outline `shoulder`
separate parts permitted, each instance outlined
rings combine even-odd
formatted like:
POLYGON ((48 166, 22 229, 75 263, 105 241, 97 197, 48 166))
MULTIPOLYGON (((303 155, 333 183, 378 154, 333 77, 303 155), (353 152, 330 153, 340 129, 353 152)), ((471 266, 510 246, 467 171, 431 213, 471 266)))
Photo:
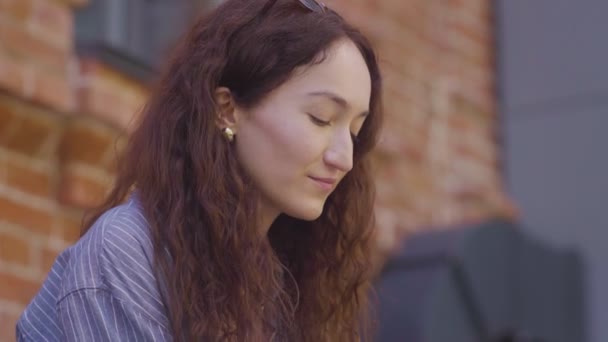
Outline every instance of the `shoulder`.
POLYGON ((93 225, 89 230, 70 250, 70 255, 63 292, 63 296, 85 289, 100 289, 108 292, 119 301, 135 307, 142 312, 150 313, 155 317, 165 316, 154 270, 154 250, 149 226, 140 203, 132 196, 127 202, 111 209, 104 213, 93 225))
POLYGON ((149 224, 145 217, 140 203, 136 199, 132 198, 127 202, 112 209, 102 215, 89 231, 94 244, 98 245, 100 252, 101 261, 105 266, 142 268, 147 265, 153 265, 153 246, 149 224))

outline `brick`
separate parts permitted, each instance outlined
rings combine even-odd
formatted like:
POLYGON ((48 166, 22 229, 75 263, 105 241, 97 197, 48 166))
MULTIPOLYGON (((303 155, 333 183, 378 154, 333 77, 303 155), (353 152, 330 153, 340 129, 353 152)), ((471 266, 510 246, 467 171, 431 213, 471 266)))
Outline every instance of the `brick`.
POLYGON ((79 105, 79 111, 96 118, 118 129, 130 131, 133 129, 136 119, 143 104, 143 100, 137 101, 127 98, 120 91, 127 88, 117 84, 111 91, 110 87, 94 86, 92 85, 83 87, 78 91, 79 105), (112 102, 112 106, 107 105, 112 102))
POLYGON ((452 153, 460 157, 471 158, 478 160, 488 167, 496 167, 498 160, 496 148, 492 142, 488 140, 482 140, 482 138, 477 138, 473 136, 468 136, 466 141, 455 143, 451 146, 452 153))
POLYGON ((76 118, 67 122, 61 142, 59 151, 62 162, 67 163, 76 162, 85 164, 96 167, 107 167, 104 164, 104 158, 108 150, 112 151, 118 136, 118 132, 94 120, 76 118))
POLYGON ((402 133, 402 138, 403 142, 400 154, 410 162, 417 163, 422 163, 427 157, 429 138, 429 129, 428 125, 422 125, 417 127, 411 124, 403 128, 402 133))
POLYGON ((102 121, 122 130, 127 129, 132 122, 135 114, 134 108, 124 101, 117 92, 105 90, 98 87, 84 87, 79 92, 79 102, 80 104, 79 111, 97 118, 102 121), (108 106, 108 103, 112 103, 112 106, 108 106))
POLYGON ((31 15, 32 7, 32 0, 0 0, 0 15, 19 22, 24 22, 31 15))
POLYGON ((66 70, 69 55, 71 51, 67 49, 52 44, 52 42, 37 37, 26 29, 26 27, 17 25, 6 21, 0 21, 0 41, 5 49, 22 57, 39 62, 48 67, 58 70, 66 70))
POLYGON ((41 262, 40 271, 46 274, 50 271, 56 259, 60 252, 53 249, 45 248, 43 248, 41 254, 41 258, 42 258, 41 262))
POLYGON ((123 153, 128 143, 128 135, 121 135, 112 142, 110 149, 106 153, 106 155, 100 166, 102 167, 104 171, 111 174, 115 174, 117 170, 118 166, 119 158, 123 153))
POLYGON ((58 122, 51 117, 43 113, 31 110, 29 107, 22 107, 16 110, 18 114, 15 120, 16 129, 12 129, 9 133, 0 138, 0 143, 6 147, 17 152, 22 153, 28 156, 36 156, 53 135, 59 128, 58 122))
POLYGON ((68 4, 55 1, 41 0, 35 0, 33 3, 32 13, 30 19, 32 32, 43 35, 51 39, 61 47, 67 49, 72 49, 73 41, 73 16, 72 11, 68 4))
POLYGON ((75 91, 70 82, 66 71, 61 71, 57 72, 41 70, 37 68, 35 71, 35 76, 33 79, 33 89, 31 94, 27 94, 33 101, 47 106, 60 112, 69 113, 73 112, 76 108, 75 95, 75 91))
POLYGON ((375 209, 376 226, 377 228, 375 232, 375 239, 378 247, 381 251, 388 252, 392 251, 395 247, 397 241, 396 238, 397 217, 395 208, 389 208, 378 206, 375 209))
POLYGON ((492 54, 487 45, 484 45, 472 39, 468 36, 464 34, 454 34, 448 42, 449 49, 464 63, 471 63, 475 65, 479 65, 485 68, 491 68, 493 63, 492 54))
POLYGON ((466 13, 463 15, 457 15, 449 17, 448 29, 453 30, 459 34, 463 34, 473 41, 477 42, 485 46, 489 46, 493 41, 492 31, 490 28, 488 13, 484 13, 484 17, 474 17, 466 13))
POLYGON ((455 114, 448 119, 449 128, 460 133, 452 135, 450 149, 452 153, 458 156, 472 157, 490 165, 495 165, 498 153, 496 140, 492 133, 495 128, 488 118, 487 119, 467 116, 462 114, 455 114))
POLYGON ((39 290, 41 283, 22 278, 10 273, 0 273, 0 290, 0 298, 5 298, 9 300, 23 305, 27 305, 39 290))
POLYGON ((96 207, 101 204, 111 183, 110 176, 100 170, 80 164, 68 164, 63 167, 61 171, 59 190, 59 199, 60 203, 66 205, 84 209, 90 209, 96 207))
POLYGON ((129 127, 145 102, 149 91, 147 86, 131 78, 119 73, 115 70, 93 59, 81 59, 80 64, 81 76, 79 94, 80 111, 93 116, 122 129, 129 127), (113 103, 111 107, 106 104, 113 103))
POLYGON ((392 126, 388 126, 383 129, 383 133, 379 139, 377 147, 378 151, 386 155, 389 155, 395 157, 400 156, 401 152, 405 149, 405 143, 402 138, 401 131, 396 127, 392 126))
POLYGON ((468 102, 471 106, 475 107, 478 112, 485 115, 493 115, 496 111, 496 104, 495 99, 492 94, 492 89, 481 87, 470 80, 465 80, 467 81, 459 80, 459 86, 455 92, 458 96, 468 102))
POLYGON ((490 198, 493 208, 493 213, 495 217, 503 218, 508 220, 515 221, 521 221, 521 210, 515 202, 506 195, 504 191, 495 191, 490 198))
POLYGON ((480 90, 480 93, 489 98, 493 98, 495 78, 492 70, 482 67, 478 65, 468 65, 465 67, 461 66, 459 71, 456 73, 457 77, 462 81, 460 82, 480 90))
POLYGON ((84 212, 81 210, 77 210, 70 208, 63 208, 58 213, 55 218, 56 222, 55 224, 62 240, 68 243, 73 243, 79 239, 82 223, 83 216, 84 212))
POLYGON ((4 136, 10 128, 11 123, 13 122, 17 116, 14 106, 8 101, 4 98, 0 98, 0 134, 0 142, 3 141, 4 136))
POLYGON ((52 232, 53 216, 50 211, 25 204, 7 197, 7 195, 0 195, 0 217, 2 220, 22 227, 28 231, 43 236, 50 236, 52 232))
POLYGON ((28 158, 19 158, 19 161, 9 155, 5 157, 0 157, 0 182, 4 183, 13 188, 34 195, 47 198, 51 198, 54 187, 54 181, 51 172, 50 165, 42 165, 37 161, 31 160, 28 166, 28 158))
POLYGON ((10 55, 0 46, 0 89, 3 89, 17 95, 22 95, 24 91, 25 82, 28 66, 23 62, 10 55))
MULTIPOLYGON (((4 312, 0 311, 0 341, 15 341, 16 338, 15 333, 15 327, 18 320, 20 314, 14 313, 4 312)), ((22 307, 25 308, 25 306, 22 307)))
POLYGON ((80 60, 80 69, 83 76, 85 85, 91 84, 95 87, 118 94, 126 101, 134 105, 141 105, 147 96, 150 85, 141 83, 140 81, 119 72, 112 67, 90 58, 84 58, 80 60))
POLYGON ((28 243, 22 239, 9 235, 0 232, 0 260, 18 264, 26 266, 30 264, 30 247, 28 243))

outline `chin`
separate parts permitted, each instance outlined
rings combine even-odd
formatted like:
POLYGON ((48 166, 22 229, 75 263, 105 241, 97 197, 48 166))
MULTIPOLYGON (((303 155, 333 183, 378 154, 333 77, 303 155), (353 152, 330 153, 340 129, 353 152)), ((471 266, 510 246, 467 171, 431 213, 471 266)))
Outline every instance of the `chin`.
POLYGON ((313 221, 319 218, 323 212, 323 203, 312 206, 293 207, 288 210, 284 211, 287 215, 299 219, 309 221, 313 221))

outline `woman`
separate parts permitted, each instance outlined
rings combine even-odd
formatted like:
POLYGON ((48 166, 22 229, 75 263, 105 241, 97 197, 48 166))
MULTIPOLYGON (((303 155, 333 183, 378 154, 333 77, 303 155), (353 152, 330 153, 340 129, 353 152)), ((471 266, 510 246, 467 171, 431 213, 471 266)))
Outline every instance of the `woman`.
POLYGON ((133 133, 118 171, 117 181, 107 200, 86 226, 82 238, 59 256, 42 288, 23 314, 16 329, 21 341, 57 340, 80 341, 162 341, 166 340, 209 341, 349 341, 365 339, 368 324, 366 299, 369 288, 373 193, 366 157, 374 144, 380 121, 380 76, 375 56, 367 40, 333 11, 311 0, 229 0, 193 26, 175 53, 144 110, 138 129, 133 133))

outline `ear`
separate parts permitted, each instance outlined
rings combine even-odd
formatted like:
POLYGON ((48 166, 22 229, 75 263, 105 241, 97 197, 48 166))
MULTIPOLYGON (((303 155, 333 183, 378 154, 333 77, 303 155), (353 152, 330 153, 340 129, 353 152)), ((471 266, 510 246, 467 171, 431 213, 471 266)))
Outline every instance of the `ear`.
POLYGON ((225 87, 218 87, 214 93, 214 98, 216 103, 217 109, 216 125, 221 129, 228 127, 235 131, 238 125, 238 119, 239 113, 231 93, 229 89, 225 87))

